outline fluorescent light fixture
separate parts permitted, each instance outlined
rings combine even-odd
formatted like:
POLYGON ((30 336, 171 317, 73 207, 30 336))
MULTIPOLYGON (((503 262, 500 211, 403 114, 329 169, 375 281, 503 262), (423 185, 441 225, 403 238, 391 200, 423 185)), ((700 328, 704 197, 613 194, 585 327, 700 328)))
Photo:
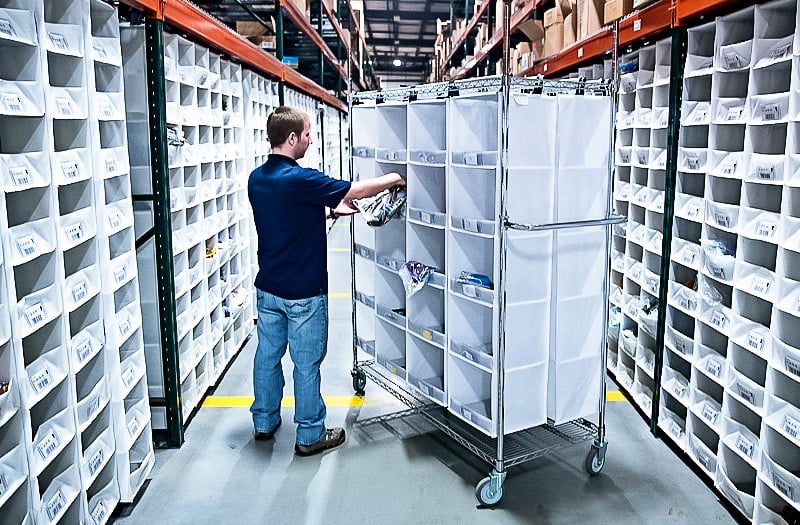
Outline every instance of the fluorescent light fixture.
POLYGON ((398 58, 397 58, 392 61, 394 67, 398 67, 402 66, 402 61, 398 58))

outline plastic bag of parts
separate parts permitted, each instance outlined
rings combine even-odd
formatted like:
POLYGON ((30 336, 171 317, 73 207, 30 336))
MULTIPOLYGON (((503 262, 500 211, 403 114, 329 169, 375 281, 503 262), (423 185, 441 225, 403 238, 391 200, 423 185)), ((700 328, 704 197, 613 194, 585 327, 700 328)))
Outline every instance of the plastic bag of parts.
POLYGON ((434 268, 425 265, 417 261, 408 261, 402 266, 398 272, 402 280, 408 296, 412 295, 424 287, 432 273, 434 272, 434 268))
POLYGON ((375 227, 383 226, 399 213, 406 201, 406 191, 404 187, 400 186, 396 186, 383 191, 372 197, 356 200, 352 202, 365 218, 368 225, 375 227))
POLYGON ((735 253, 728 249, 726 245, 722 242, 717 240, 701 240, 701 244, 706 254, 707 255, 713 257, 726 256, 735 256, 735 253))
POLYGON ((185 143, 185 139, 182 130, 178 130, 172 127, 167 127, 167 139, 168 145, 173 146, 181 146, 185 143))
POLYGON ((704 281, 700 286, 701 295, 705 303, 706 303, 710 306, 716 306, 722 303, 723 297, 721 293, 713 286, 707 282, 704 281))
POLYGON ((622 310, 618 307, 611 304, 609 321, 608 336, 609 340, 614 341, 618 341, 620 332, 620 328, 622 323, 623 317, 622 310))
POLYGON ((657 325, 659 311, 658 306, 658 300, 653 297, 644 304, 639 315, 639 320, 642 328, 649 334, 654 337, 656 337, 657 325))
POLYGON ((493 284, 489 277, 481 274, 473 273, 462 271, 457 279, 457 282, 464 284, 474 285, 489 289, 493 289, 493 284))

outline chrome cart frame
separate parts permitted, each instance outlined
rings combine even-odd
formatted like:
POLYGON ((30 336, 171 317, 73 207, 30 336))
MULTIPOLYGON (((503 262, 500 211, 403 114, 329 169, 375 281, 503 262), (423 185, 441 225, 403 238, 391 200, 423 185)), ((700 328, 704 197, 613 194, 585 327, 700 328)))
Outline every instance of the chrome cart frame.
MULTIPOLYGON (((355 249, 351 251, 351 276, 353 343, 353 387, 357 395, 364 395, 367 377, 406 405, 410 409, 395 415, 419 414, 437 428, 493 467, 492 471, 476 485, 475 495, 481 505, 488 507, 497 505, 503 496, 502 486, 509 468, 587 441, 593 441, 583 466, 589 475, 597 475, 604 467, 607 447, 605 424, 606 374, 608 308, 604 308, 601 356, 601 389, 599 393, 599 416, 597 424, 585 419, 579 419, 556 425, 551 423, 505 435, 504 395, 506 339, 505 333, 508 230, 547 231, 605 226, 606 247, 603 295, 607 305, 610 291, 609 272, 612 226, 626 221, 624 216, 612 214, 612 179, 613 155, 609 154, 606 217, 593 220, 532 225, 513 222, 508 216, 508 111, 512 89, 525 93, 555 93, 594 94, 611 97, 609 132, 613 153, 615 103, 613 82, 588 83, 584 81, 553 81, 541 79, 512 78, 507 72, 501 76, 437 83, 405 88, 367 92, 349 96, 349 135, 352 148, 353 127, 352 106, 371 99, 378 103, 386 101, 407 101, 445 98, 463 93, 502 92, 501 150, 500 165, 502 175, 499 220, 502 230, 500 241, 500 267, 498 285, 500 301, 499 330, 500 338, 497 353, 497 405, 496 438, 489 437, 449 413, 448 409, 419 396, 375 363, 375 359, 358 361, 358 348, 365 348, 367 342, 358 337, 356 320, 355 249)), ((504 64, 509 65, 508 33, 510 26, 510 0, 502 0, 504 4, 504 64)), ((351 240, 355 242, 355 228, 351 221, 351 240)), ((353 154, 350 158, 350 172, 353 177, 353 154)))

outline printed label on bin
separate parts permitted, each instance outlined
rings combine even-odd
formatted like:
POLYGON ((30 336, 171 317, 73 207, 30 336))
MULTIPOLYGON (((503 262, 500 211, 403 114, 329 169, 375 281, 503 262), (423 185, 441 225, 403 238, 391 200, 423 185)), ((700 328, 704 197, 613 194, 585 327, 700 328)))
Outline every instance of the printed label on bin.
POLYGON ((66 116, 70 116, 75 113, 73 108, 72 101, 67 97, 60 96, 62 97, 54 97, 55 104, 59 115, 66 116))
POLYGON ((8 490, 8 484, 5 473, 1 472, 0 473, 0 498, 4 496, 8 490))
POLYGON ((418 385, 420 390, 426 395, 430 395, 430 388, 422 381, 418 381, 418 385))
POLYGON ((13 37, 18 36, 15 29, 10 19, 6 18, 0 18, 0 33, 13 37))
POLYGON ((121 376, 124 384, 129 388, 136 378, 136 371, 134 366, 131 366, 124 371, 121 376))
POLYGON ((23 257, 27 257, 36 253, 37 249, 36 242, 33 236, 28 237, 20 238, 16 240, 17 247, 20 253, 23 257))
POLYGON ((781 112, 781 107, 777 104, 770 104, 762 107, 762 115, 764 121, 774 121, 782 119, 781 112))
POLYGON ((134 415, 131 419, 127 424, 127 429, 131 437, 134 437, 139 428, 139 422, 137 416, 134 415))
POLYGON ((756 235, 765 238, 770 238, 774 237, 777 227, 775 223, 768 221, 761 221, 757 223, 756 231, 756 235))
POLYGON ((687 391, 687 387, 680 382, 676 380, 673 385, 672 391, 680 400, 686 397, 687 391))
POLYGON ((711 458, 705 453, 699 450, 695 450, 696 457, 701 464, 707 471, 711 471, 711 458))
POLYGON ((785 356, 784 361, 785 366, 788 372, 795 376, 800 377, 800 362, 788 356, 785 356))
POLYGON ((115 282, 118 284, 122 283, 126 278, 127 276, 127 270, 125 265, 124 265, 119 268, 115 270, 113 274, 114 276, 115 282))
POLYGON ((130 332, 131 328, 131 320, 129 316, 125 316, 125 318, 119 322, 119 331, 120 335, 124 337, 130 332))
POLYGON ((708 114, 708 109, 704 108, 703 109, 699 109, 695 110, 693 120, 694 123, 699 123, 703 121, 707 118, 708 114))
POLYGON ((425 223, 427 224, 431 224, 433 223, 433 219, 432 214, 424 211, 420 211, 420 221, 425 223))
POLYGON ((78 164, 76 161, 66 161, 61 163, 61 169, 63 176, 64 174, 65 179, 70 180, 76 178, 80 175, 80 172, 78 164))
POLYGON ((720 212, 714 212, 714 218, 716 222, 720 225, 724 227, 729 227, 730 223, 730 219, 729 219, 728 215, 725 214, 720 212))
POLYGON ((713 359, 709 359, 706 364, 706 371, 713 376, 720 378, 722 373, 722 365, 718 362, 713 359))
POLYGON ((68 49, 69 45, 67 40, 64 35, 58 33, 52 32, 48 32, 48 37, 50 41, 56 49, 63 51, 68 49))
POLYGON ((468 297, 477 298, 477 290, 475 286, 473 285, 465 284, 461 285, 462 289, 462 293, 468 297))
POLYGON ((754 277, 752 282, 753 290, 757 293, 764 294, 768 293, 772 283, 770 279, 763 277, 759 277, 754 277))
POLYGON ((752 389, 747 386, 737 382, 736 387, 736 391, 738 395, 752 405, 756 405, 756 394, 752 389))
POLYGON ((767 166, 763 165, 756 167, 756 174, 759 179, 766 180, 775 180, 775 170, 774 166, 767 166))
POLYGON ((677 439, 681 438, 683 434, 683 430, 678 423, 670 419, 668 425, 668 432, 672 435, 677 439))
POLYGON ((728 69, 734 69, 743 67, 745 64, 742 57, 739 54, 732 50, 729 50, 723 53, 723 58, 728 69))
POLYGON ((676 350, 680 353, 685 355, 688 353, 688 349, 686 343, 680 340, 676 340, 672 343, 674 344, 676 350))
POLYGON ((725 315, 721 311, 717 310, 712 313, 711 318, 711 323, 721 328, 725 327, 728 321, 725 315))
POLYGON ((30 327, 34 327, 40 324, 45 320, 46 314, 44 306, 42 303, 37 303, 29 307, 24 310, 24 314, 30 327))
POLYGON ((763 351, 765 343, 764 337, 756 333, 751 331, 748 335, 747 346, 750 348, 759 352, 763 351))
POLYGON ((97 471, 103 462, 105 455, 103 449, 99 449, 90 459, 88 463, 88 469, 90 476, 94 476, 97 471))
POLYGON ((722 170, 723 174, 725 174, 730 175, 735 174, 738 164, 736 160, 730 160, 724 164, 722 170))
POLYGON ((15 187, 23 187, 28 185, 32 183, 32 178, 31 174, 29 170, 26 166, 19 166, 15 167, 8 168, 8 173, 15 187))
POLYGON ((87 339, 75 348, 75 353, 79 363, 82 363, 92 353, 93 347, 91 339, 87 339))
POLYGON ((793 46, 793 42, 783 43, 775 46, 769 53, 769 58, 774 59, 779 59, 789 55, 793 46))
POLYGON ((109 101, 106 100, 100 103, 100 112, 103 117, 110 117, 113 115, 114 111, 113 107, 109 101))
POLYGON ((686 216, 691 219, 697 218, 700 214, 701 210, 700 206, 696 204, 687 207, 686 212, 686 216))
POLYGON ((122 224, 122 219, 121 214, 118 210, 114 210, 108 217, 108 222, 110 229, 115 230, 122 224))
POLYGON ((789 435, 796 440, 800 434, 800 421, 791 416, 787 414, 785 414, 782 423, 782 429, 789 435))
POLYGON ((73 299, 76 303, 80 301, 86 297, 88 293, 88 286, 86 281, 82 281, 82 282, 78 284, 72 288, 72 293, 73 299))
POLYGON ((463 160, 464 164, 469 165, 478 165, 478 153, 476 152, 470 152, 468 153, 464 153, 463 158, 463 160))
POLYGON ((748 439, 740 434, 737 437, 735 445, 737 449, 749 458, 752 459, 755 451, 755 445, 748 439))
POLYGON ((727 112, 725 120, 730 122, 731 121, 736 121, 740 119, 743 111, 743 107, 736 107, 732 108, 729 108, 727 112))
POLYGON ((49 386, 52 382, 52 376, 50 372, 48 367, 46 367, 31 376, 30 379, 32 385, 37 394, 40 393, 49 386))
POLYGON ((105 169, 107 174, 111 174, 111 175, 115 174, 118 170, 118 167, 117 162, 115 158, 105 159, 105 169))
POLYGON ((645 284, 647 289, 655 295, 658 295, 659 280, 658 278, 650 277, 649 276, 646 280, 645 284))
POLYGON ((86 421, 87 420, 91 419, 92 416, 96 414, 100 407, 101 401, 100 396, 97 396, 88 406, 85 412, 86 421))
POLYGON ((686 162, 687 168, 692 170, 696 170, 700 169, 700 162, 698 158, 693 156, 691 156, 686 158, 686 162))
POLYGON ((637 319, 638 317, 638 304, 634 301, 628 305, 628 315, 633 319, 637 319))
POLYGON ((53 431, 52 431, 44 437, 38 444, 36 448, 42 460, 46 460, 58 449, 61 444, 59 436, 53 431))
POLYGON ((99 501, 94 507, 91 511, 91 515, 93 519, 94 519, 96 523, 102 523, 106 517, 108 513, 105 505, 103 501, 99 501))
POLYGON ((773 470, 772 477, 773 483, 778 490, 785 495, 792 501, 794 501, 794 487, 775 472, 773 470))
POLYGON ((642 276, 643 270, 642 266, 635 266, 631 271, 631 279, 635 281, 640 281, 642 276))
POLYGON ((682 262, 688 265, 693 265, 695 262, 698 253, 693 250, 689 249, 684 249, 682 256, 682 262))
POLYGON ((0 100, 8 113, 22 113, 25 109, 25 105, 23 101, 20 96, 12 94, 0 94, 0 100))
MULTIPOLYGON (((631 159, 631 155, 629 151, 621 151, 620 154, 620 159, 621 163, 625 164, 630 163, 631 159)), ((627 198, 626 194, 623 198, 627 198)))
POLYGON ((67 226, 64 229, 67 237, 69 240, 74 242, 79 240, 83 238, 84 234, 83 225, 80 221, 67 226))
POLYGON ((712 406, 708 403, 706 403, 702 406, 701 413, 702 417, 708 421, 713 425, 716 424, 719 415, 719 411, 712 406))
POLYGON ((47 517, 51 522, 55 520, 59 513, 66 505, 66 499, 61 490, 59 488, 56 492, 45 505, 47 517))

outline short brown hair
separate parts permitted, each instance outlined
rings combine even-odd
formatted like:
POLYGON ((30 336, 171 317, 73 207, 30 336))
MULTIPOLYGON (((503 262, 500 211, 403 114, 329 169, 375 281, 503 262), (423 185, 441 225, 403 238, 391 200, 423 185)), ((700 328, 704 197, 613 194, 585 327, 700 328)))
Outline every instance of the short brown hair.
POLYGON ((303 133, 305 124, 309 117, 303 112, 295 108, 287 106, 282 106, 275 109, 272 114, 268 117, 267 124, 267 132, 270 143, 272 147, 280 146, 284 144, 292 132, 299 136, 303 133))

